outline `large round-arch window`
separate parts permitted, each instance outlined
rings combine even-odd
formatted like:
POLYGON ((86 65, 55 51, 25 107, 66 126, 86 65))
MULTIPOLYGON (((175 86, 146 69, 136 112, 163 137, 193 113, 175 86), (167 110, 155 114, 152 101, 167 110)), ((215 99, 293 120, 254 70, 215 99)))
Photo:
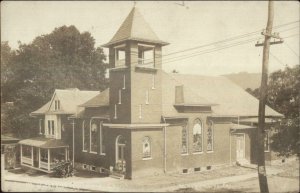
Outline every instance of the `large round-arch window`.
POLYGON ((193 131, 193 152, 202 152, 203 150, 203 127, 202 123, 200 119, 196 119, 194 122, 193 131))

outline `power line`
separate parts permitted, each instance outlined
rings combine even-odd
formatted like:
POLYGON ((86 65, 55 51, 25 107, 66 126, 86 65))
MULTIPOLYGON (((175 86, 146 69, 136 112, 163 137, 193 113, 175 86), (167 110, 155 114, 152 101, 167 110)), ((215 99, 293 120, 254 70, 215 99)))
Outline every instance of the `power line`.
MULTIPOLYGON (((240 35, 229 38, 222 40, 206 44, 190 48, 187 49, 174 52, 164 55, 165 56, 172 55, 178 53, 180 53, 196 49, 209 46, 216 44, 223 43, 225 42, 234 40, 244 38, 250 36, 255 35, 262 30, 257 30, 259 31, 256 31, 240 35)), ((299 22, 299 20, 297 21, 295 21, 283 24, 273 27, 275 30, 275 28, 279 28, 285 26, 290 25, 294 23, 299 22)), ((281 31, 284 32, 282 31, 287 31, 295 28, 296 27, 288 29, 281 31)))
POLYGON ((249 39, 244 41, 236 42, 232 44, 220 47, 221 48, 215 48, 211 49, 203 50, 199 52, 194 53, 186 55, 174 57, 175 58, 170 58, 170 61, 165 62, 162 64, 164 64, 177 61, 193 57, 208 53, 214 52, 225 49, 230 48, 232 47, 241 45, 252 42, 255 40, 257 40, 257 38, 251 38, 253 39, 249 39), (172 59, 174 60, 171 60, 172 59))
POLYGON ((297 52, 293 50, 289 45, 290 44, 286 44, 288 43, 286 42, 283 43, 287 46, 285 47, 288 47, 290 50, 291 51, 294 53, 297 58, 299 58, 299 54, 295 53, 297 52))
MULTIPOLYGON (((215 48, 206 50, 203 50, 199 52, 193 53, 188 55, 173 57, 174 58, 169 58, 169 62, 168 60, 168 58, 166 62, 162 63, 164 64, 169 63, 185 59, 193 57, 204 54, 214 52, 225 49, 241 45, 252 42, 252 41, 258 39, 256 38, 251 38, 253 39, 249 39, 244 41, 236 42, 232 44, 224 46, 219 48, 215 48)), ((285 36, 284 38, 286 38, 285 36)))
POLYGON ((288 65, 286 64, 285 64, 277 57, 273 54, 272 53, 271 51, 270 54, 270 55, 281 64, 286 67, 288 65))

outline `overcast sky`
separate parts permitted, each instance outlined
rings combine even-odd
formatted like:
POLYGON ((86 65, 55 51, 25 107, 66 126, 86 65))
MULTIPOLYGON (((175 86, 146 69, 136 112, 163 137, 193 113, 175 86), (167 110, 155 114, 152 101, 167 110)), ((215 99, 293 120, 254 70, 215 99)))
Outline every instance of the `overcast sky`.
MULTIPOLYGON (((268 2, 266 1, 261 2, 247 1, 242 2, 230 1, 207 2, 201 1, 185 1, 185 6, 181 6, 172 1, 158 2, 145 1, 137 2, 137 6, 143 16, 161 40, 171 43, 163 48, 163 55, 222 40, 252 32, 259 31, 251 36, 224 43, 167 56, 163 57, 163 69, 169 73, 174 68, 181 73, 190 74, 215 75, 243 72, 261 72, 262 56, 262 47, 254 47, 256 41, 261 38, 260 31, 266 27, 268 2), (256 39, 248 43, 221 50, 199 55, 203 50, 220 48, 225 45, 229 46, 234 42, 246 41, 250 39, 256 39), (180 56, 190 56, 191 54, 196 56, 181 60, 171 59, 180 56)), ((29 2, 14 1, 1 3, 1 41, 9 41, 10 46, 15 49, 18 47, 18 41, 29 43, 37 36, 50 33, 57 27, 64 25, 75 25, 81 32, 89 31, 95 39, 97 47, 108 42, 115 33, 131 10, 134 3, 130 1, 124 2, 86 1, 69 2, 47 1, 35 1, 29 2)), ((280 36, 284 37, 285 43, 271 46, 271 52, 269 68, 271 72, 279 69, 283 69, 285 64, 292 66, 299 63, 299 5, 298 1, 275 1, 275 7, 274 26, 280 26, 273 31, 280 32, 280 36), (288 25, 281 26, 294 21, 298 22, 288 25)))

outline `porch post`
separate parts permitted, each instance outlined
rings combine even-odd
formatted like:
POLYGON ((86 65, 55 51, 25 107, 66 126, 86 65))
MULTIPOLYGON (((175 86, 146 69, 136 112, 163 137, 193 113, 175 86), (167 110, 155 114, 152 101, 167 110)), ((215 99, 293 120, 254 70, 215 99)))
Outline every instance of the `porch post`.
POLYGON ((48 149, 48 171, 50 171, 50 149, 48 149))
POLYGON ((40 152, 40 148, 38 148, 39 152, 38 150, 38 155, 39 159, 38 157, 39 163, 38 161, 38 166, 40 169, 40 163, 41 159, 40 152))
POLYGON ((31 156, 32 162, 32 166, 34 166, 34 162, 33 151, 33 145, 31 148, 31 156))
POLYGON ((22 156, 23 158, 22 145, 21 143, 20 148, 20 157, 21 165, 23 163, 22 156))

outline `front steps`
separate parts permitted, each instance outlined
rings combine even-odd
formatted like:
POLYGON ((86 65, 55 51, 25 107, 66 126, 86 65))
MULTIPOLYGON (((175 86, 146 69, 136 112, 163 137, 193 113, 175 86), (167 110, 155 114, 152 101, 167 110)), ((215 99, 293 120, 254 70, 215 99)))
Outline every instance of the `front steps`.
POLYGON ((124 179, 125 177, 125 175, 114 171, 109 175, 109 177, 117 179, 124 179))
POLYGON ((236 165, 243 167, 254 169, 258 168, 257 167, 257 165, 253 164, 251 164, 248 160, 244 159, 236 161, 236 165))

